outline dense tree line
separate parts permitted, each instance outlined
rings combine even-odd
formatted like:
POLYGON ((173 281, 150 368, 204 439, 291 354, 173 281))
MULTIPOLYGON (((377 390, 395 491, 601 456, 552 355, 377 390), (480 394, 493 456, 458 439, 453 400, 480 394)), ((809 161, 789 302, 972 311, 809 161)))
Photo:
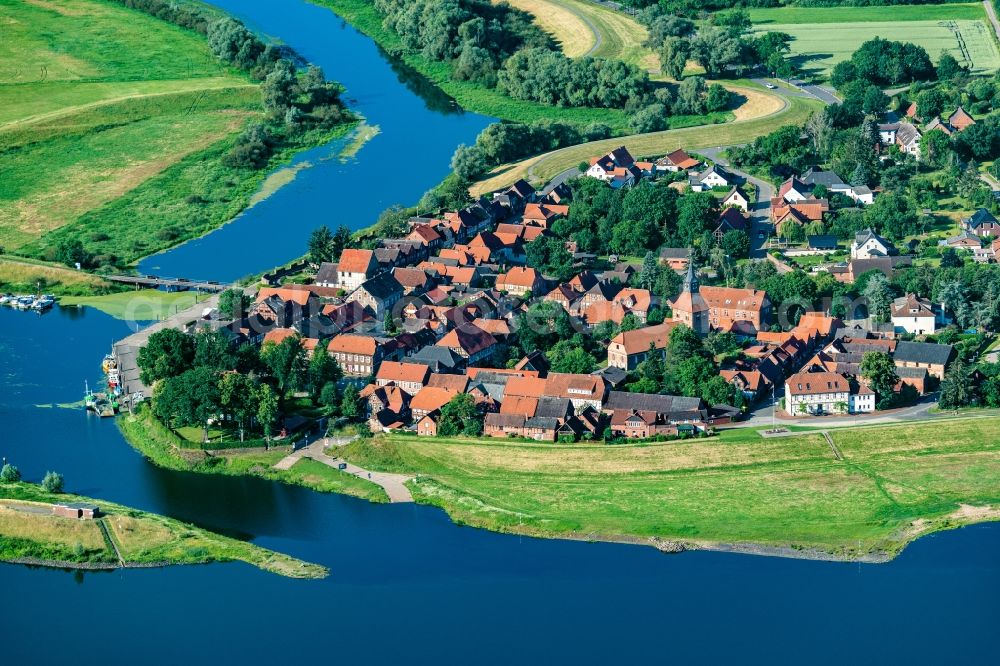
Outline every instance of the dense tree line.
POLYGON ((649 76, 636 67, 617 60, 590 58, 571 59, 552 49, 530 48, 518 51, 505 61, 498 73, 497 88, 515 99, 529 100, 551 105, 576 107, 583 106, 617 108, 634 107, 642 103, 650 92, 649 76))
POLYGON ((430 60, 447 62, 453 64, 453 73, 459 80, 473 80, 492 87, 496 82, 496 73, 505 59, 520 49, 535 47, 554 49, 555 45, 551 38, 533 24, 531 16, 506 4, 495 5, 484 0, 374 0, 374 6, 383 18, 384 25, 399 35, 406 48, 417 51, 430 60))
POLYGON ((876 38, 865 42, 854 53, 850 59, 837 64, 831 73, 831 83, 839 89, 851 82, 863 82, 867 85, 873 84, 884 86, 930 80, 936 78, 937 74, 928 54, 923 48, 914 44, 876 38))
POLYGON ((260 350, 250 344, 234 348, 227 337, 218 331, 203 330, 192 336, 175 329, 165 329, 152 334, 136 358, 142 382, 153 385, 152 412, 169 427, 196 426, 207 430, 210 422, 230 420, 236 428, 250 432, 256 430, 268 437, 272 435, 291 395, 298 391, 306 391, 313 403, 335 413, 352 416, 357 414, 356 395, 340 394, 336 385, 342 376, 341 368, 321 343, 309 357, 299 336, 292 336, 278 343, 267 342, 260 350))

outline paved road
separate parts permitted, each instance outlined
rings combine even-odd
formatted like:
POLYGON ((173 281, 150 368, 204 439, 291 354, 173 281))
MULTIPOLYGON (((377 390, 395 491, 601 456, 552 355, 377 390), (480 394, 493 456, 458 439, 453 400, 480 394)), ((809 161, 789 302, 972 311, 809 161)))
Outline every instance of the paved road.
POLYGON ((990 21, 999 40, 1000 38, 1000 21, 999 21, 991 0, 983 0, 983 4, 990 21))
POLYGON ((392 503, 414 502, 411 492, 404 484, 413 477, 404 475, 370 471, 359 467, 339 458, 330 456, 326 453, 327 447, 342 446, 355 438, 351 438, 334 440, 327 438, 318 439, 307 446, 297 450, 284 458, 275 465, 274 469, 285 470, 290 469, 294 464, 303 458, 309 458, 335 469, 339 469, 341 464, 346 465, 342 471, 370 481, 382 487, 392 503))
POLYGON ((770 201, 775 193, 774 187, 769 183, 765 181, 732 167, 722 153, 733 146, 721 146, 698 151, 713 161, 726 167, 729 171, 751 183, 756 188, 757 198, 750 211, 752 223, 750 237, 751 247, 750 258, 763 258, 767 256, 766 251, 767 240, 773 232, 773 225, 770 218, 770 201))

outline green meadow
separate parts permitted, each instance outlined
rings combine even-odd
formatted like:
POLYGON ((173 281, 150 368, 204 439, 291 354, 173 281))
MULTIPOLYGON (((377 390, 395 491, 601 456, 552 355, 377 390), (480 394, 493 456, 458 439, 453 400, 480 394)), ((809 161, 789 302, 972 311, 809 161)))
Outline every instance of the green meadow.
POLYGON ((343 456, 367 468, 418 475, 411 487, 417 500, 443 507, 456 522, 490 529, 543 536, 604 539, 661 539, 696 545, 755 544, 781 549, 811 550, 848 558, 860 556, 890 557, 922 533, 1000 516, 1000 419, 993 417, 937 422, 830 430, 830 434, 843 459, 838 459, 821 432, 812 431, 766 440, 750 429, 727 430, 719 437, 665 443, 620 445, 523 443, 498 440, 438 439, 395 435, 351 442, 343 456))
MULTIPOLYGON (((198 209, 196 216, 204 222, 193 229, 185 225, 182 214, 175 229, 162 219, 137 219, 128 203, 142 197, 143 185, 182 164, 196 165, 217 157, 221 148, 258 112, 260 101, 257 86, 239 72, 220 65, 201 36, 116 4, 95 0, 0 0, 0 23, 4 28, 0 47, 0 245, 6 250, 45 258, 61 232, 80 237, 93 253, 128 262, 223 220, 220 213, 231 213, 233 193, 181 205, 198 209)), ((238 177, 226 190, 242 189, 238 177)))
POLYGON ((837 63, 847 59, 863 42, 878 37, 891 40, 910 42, 922 46, 935 62, 945 50, 976 72, 992 72, 1000 67, 1000 52, 981 4, 947 4, 898 7, 834 7, 830 8, 790 7, 750 10, 751 19, 758 31, 776 31, 788 33, 794 38, 790 48, 799 65, 808 71, 827 73, 837 63))

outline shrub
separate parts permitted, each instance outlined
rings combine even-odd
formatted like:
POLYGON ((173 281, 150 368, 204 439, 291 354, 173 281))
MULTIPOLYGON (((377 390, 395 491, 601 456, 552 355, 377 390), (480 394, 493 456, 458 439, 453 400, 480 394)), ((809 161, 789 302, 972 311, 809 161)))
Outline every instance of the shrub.
POLYGON ((20 481, 21 475, 17 467, 8 463, 3 465, 2 469, 0 469, 0 482, 7 483, 12 483, 20 481))
POLYGON ((47 471, 42 482, 42 486, 48 493, 62 493, 64 488, 64 478, 61 474, 51 471, 47 471))

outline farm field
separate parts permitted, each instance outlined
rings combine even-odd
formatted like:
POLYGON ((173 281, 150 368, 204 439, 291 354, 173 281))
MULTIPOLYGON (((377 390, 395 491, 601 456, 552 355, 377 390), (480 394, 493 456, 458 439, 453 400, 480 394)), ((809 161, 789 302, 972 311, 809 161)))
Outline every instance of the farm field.
POLYGON ((441 506, 458 522, 503 531, 581 538, 658 538, 711 547, 715 544, 756 544, 793 551, 804 549, 846 557, 891 557, 918 534, 980 520, 1000 518, 1000 438, 996 433, 997 417, 985 417, 913 424, 834 429, 828 431, 843 459, 839 460, 821 432, 800 432, 783 438, 763 439, 751 429, 728 430, 716 438, 654 444, 565 444, 425 438, 397 435, 351 442, 344 457, 372 469, 419 474, 412 488, 420 501, 441 506))
POLYGON ((656 74, 659 66, 656 54, 642 44, 649 37, 646 28, 632 17, 586 0, 514 0, 510 4, 535 16, 536 23, 556 38, 567 56, 576 57, 584 55, 625 61, 656 74))
MULTIPOLYGON (((76 225, 80 219, 128 196, 149 180, 190 158, 201 162, 201 153, 238 134, 260 106, 259 90, 245 76, 218 63, 200 36, 133 10, 99 0, 0 0, 0 20, 4 25, 4 39, 0 41, 0 247, 44 257, 53 232, 76 225)), ((151 245, 162 246, 184 236, 184 230, 167 231, 151 228, 151 245)), ((130 249, 83 237, 101 251, 128 257, 130 249)))
POLYGON ((904 10, 897 7, 787 8, 751 10, 751 17, 757 31, 778 31, 793 35, 791 50, 797 64, 807 71, 822 74, 828 73, 837 63, 847 59, 864 42, 876 37, 913 43, 923 47, 935 62, 945 50, 976 72, 990 72, 1000 68, 1000 53, 982 6, 977 4, 909 6, 904 10))

